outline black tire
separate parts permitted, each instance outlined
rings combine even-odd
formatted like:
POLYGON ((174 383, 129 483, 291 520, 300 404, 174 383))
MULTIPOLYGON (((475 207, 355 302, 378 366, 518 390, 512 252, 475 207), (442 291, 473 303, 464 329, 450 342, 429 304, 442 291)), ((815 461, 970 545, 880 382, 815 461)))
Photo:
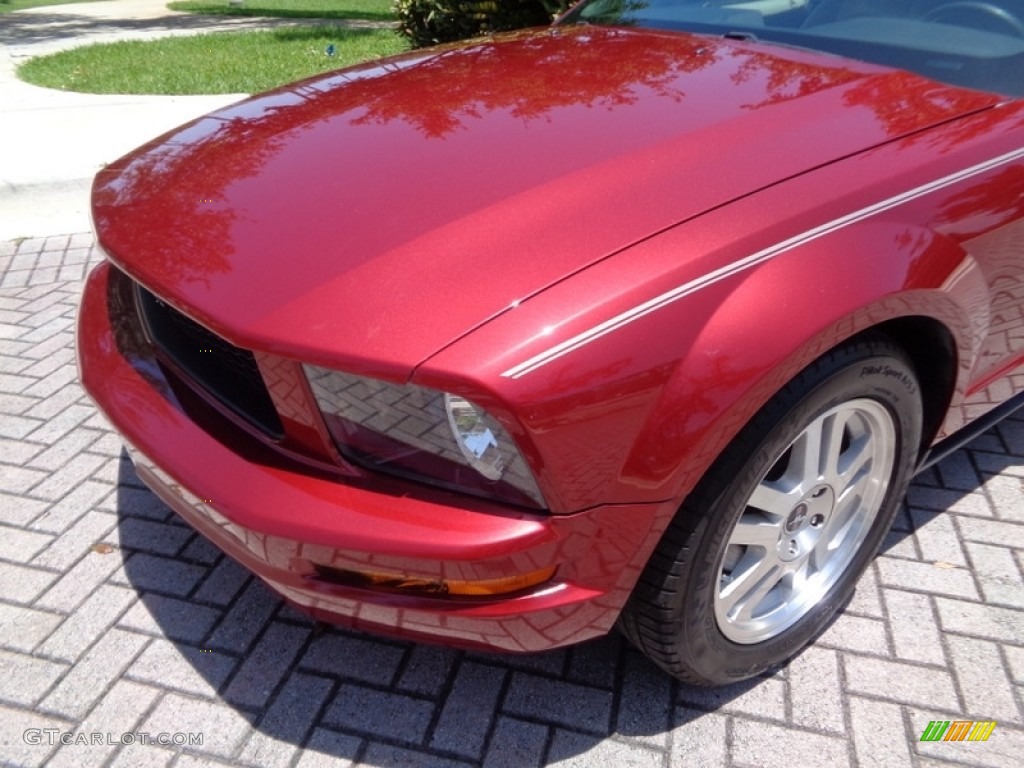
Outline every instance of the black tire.
POLYGON ((619 620, 621 631, 647 656, 677 678, 697 685, 719 685, 743 680, 783 663, 815 638, 850 597, 860 575, 872 560, 900 505, 919 454, 922 418, 921 397, 915 371, 899 347, 881 338, 871 338, 850 343, 819 358, 768 402, 728 447, 684 503, 648 563, 619 620))

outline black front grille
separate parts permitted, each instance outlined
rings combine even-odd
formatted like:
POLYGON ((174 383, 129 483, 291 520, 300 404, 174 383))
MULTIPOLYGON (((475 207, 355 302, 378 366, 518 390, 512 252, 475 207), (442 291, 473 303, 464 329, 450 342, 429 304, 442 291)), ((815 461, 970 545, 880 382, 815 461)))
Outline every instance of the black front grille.
POLYGON ((252 353, 233 345, 177 311, 139 285, 137 293, 139 310, 148 334, 156 347, 184 374, 196 385, 238 416, 274 438, 283 436, 283 428, 252 353))

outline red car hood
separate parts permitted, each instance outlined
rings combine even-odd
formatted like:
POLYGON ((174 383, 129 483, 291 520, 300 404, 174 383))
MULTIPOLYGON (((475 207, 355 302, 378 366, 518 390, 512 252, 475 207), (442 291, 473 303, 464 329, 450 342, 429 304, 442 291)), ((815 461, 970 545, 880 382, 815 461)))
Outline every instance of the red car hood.
POLYGON ((940 86, 912 75, 828 57, 731 41, 665 33, 580 27, 522 33, 472 45, 423 52, 317 78, 242 102, 174 131, 100 172, 94 186, 94 218, 101 243, 114 261, 165 298, 235 343, 362 372, 401 377, 437 350, 528 296, 651 234, 795 174, 994 102, 989 97, 940 86))

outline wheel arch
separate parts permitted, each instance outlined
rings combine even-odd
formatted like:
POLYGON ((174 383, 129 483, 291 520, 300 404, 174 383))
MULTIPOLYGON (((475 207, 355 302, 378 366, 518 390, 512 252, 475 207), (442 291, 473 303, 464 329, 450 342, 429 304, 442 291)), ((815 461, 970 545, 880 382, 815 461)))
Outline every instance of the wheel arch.
POLYGON ((923 413, 922 436, 919 457, 923 456, 937 436, 944 422, 956 389, 959 354, 954 336, 946 326, 934 318, 922 316, 895 318, 868 329, 859 335, 872 333, 886 336, 904 351, 917 374, 921 387, 923 413))
POLYGON ((801 248, 752 272, 732 286, 716 304, 690 348, 679 358, 622 468, 625 479, 646 471, 648 484, 659 484, 652 472, 662 472, 663 487, 681 502, 759 409, 816 360, 853 340, 874 334, 884 336, 904 350, 920 381, 924 422, 919 455, 923 455, 944 426, 951 403, 964 388, 979 345, 988 298, 987 286, 973 259, 954 242, 934 232, 894 221, 852 227, 828 242, 801 248), (908 239, 907 232, 915 233, 917 246, 913 252, 892 251, 895 235, 908 239), (801 286, 801 297, 780 296, 780 286, 801 286), (920 257, 929 250, 928 269, 922 268, 920 257), (700 413, 699 401, 714 401, 700 413))

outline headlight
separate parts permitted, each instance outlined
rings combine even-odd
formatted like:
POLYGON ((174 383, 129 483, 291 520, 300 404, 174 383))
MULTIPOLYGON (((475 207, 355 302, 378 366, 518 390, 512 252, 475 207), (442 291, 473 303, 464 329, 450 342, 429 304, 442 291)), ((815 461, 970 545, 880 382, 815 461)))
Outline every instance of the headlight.
POLYGON ((545 504, 534 477, 513 440, 501 424, 481 408, 462 396, 412 385, 398 385, 310 365, 304 365, 305 372, 331 435, 340 451, 354 461, 373 468, 458 490, 536 508, 544 508, 545 504))

